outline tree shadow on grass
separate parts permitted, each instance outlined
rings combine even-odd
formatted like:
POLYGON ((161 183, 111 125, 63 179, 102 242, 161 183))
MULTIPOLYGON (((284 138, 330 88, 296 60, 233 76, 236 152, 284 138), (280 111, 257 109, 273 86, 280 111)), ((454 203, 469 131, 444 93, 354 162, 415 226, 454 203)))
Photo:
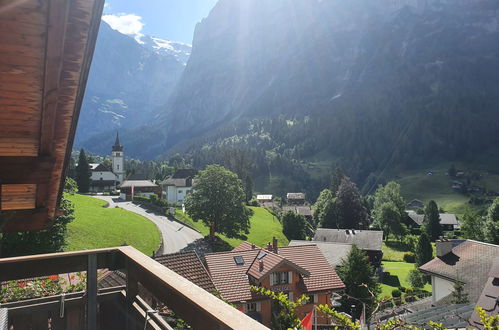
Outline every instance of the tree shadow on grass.
POLYGON ((394 241, 390 240, 391 241, 385 241, 386 246, 396 251, 403 252, 409 252, 407 246, 403 243, 398 241, 394 241))
POLYGON ((382 283, 388 285, 388 286, 397 287, 397 288, 401 286, 400 280, 399 280, 398 276, 394 275, 392 275, 388 272, 387 272, 383 274, 383 276, 382 283))

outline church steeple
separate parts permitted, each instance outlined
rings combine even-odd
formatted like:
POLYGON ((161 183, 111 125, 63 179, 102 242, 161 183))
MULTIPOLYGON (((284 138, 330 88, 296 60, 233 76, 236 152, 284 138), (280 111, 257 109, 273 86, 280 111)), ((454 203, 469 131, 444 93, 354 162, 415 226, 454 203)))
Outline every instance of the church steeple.
POLYGON ((112 148, 112 151, 123 151, 123 146, 120 144, 118 132, 117 131, 115 143, 112 148))

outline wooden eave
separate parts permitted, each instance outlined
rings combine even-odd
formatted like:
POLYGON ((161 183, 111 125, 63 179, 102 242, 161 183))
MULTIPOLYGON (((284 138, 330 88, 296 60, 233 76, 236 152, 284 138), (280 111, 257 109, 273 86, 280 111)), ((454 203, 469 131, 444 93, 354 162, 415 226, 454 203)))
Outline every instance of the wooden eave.
POLYGON ((0 232, 38 230, 50 227, 57 215, 65 177, 65 170, 70 156, 78 118, 102 12, 104 0, 24 0, 0 1, 0 232))

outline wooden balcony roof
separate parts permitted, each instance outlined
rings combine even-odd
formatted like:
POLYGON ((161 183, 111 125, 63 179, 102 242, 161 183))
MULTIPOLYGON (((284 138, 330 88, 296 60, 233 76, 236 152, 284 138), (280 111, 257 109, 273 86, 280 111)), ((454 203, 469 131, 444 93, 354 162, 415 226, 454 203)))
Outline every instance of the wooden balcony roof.
POLYGON ((94 48, 104 1, 100 0, 14 0, 0 2, 0 228, 0 232, 37 230, 49 227, 56 215, 64 181, 64 173, 70 154, 90 64, 94 48))

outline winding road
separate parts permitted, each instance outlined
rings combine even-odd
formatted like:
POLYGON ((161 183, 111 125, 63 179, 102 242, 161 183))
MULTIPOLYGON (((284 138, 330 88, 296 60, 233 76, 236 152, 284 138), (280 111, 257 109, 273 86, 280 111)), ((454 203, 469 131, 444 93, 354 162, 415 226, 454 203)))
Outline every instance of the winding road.
POLYGON ((109 207, 113 208, 117 206, 123 209, 127 210, 145 217, 156 224, 162 235, 163 243, 161 249, 157 252, 159 255, 177 252, 184 248, 189 244, 203 237, 200 233, 176 221, 172 220, 165 216, 160 216, 147 211, 139 206, 136 205, 129 201, 124 201, 112 196, 95 195, 94 197, 105 201, 109 203, 109 207))

